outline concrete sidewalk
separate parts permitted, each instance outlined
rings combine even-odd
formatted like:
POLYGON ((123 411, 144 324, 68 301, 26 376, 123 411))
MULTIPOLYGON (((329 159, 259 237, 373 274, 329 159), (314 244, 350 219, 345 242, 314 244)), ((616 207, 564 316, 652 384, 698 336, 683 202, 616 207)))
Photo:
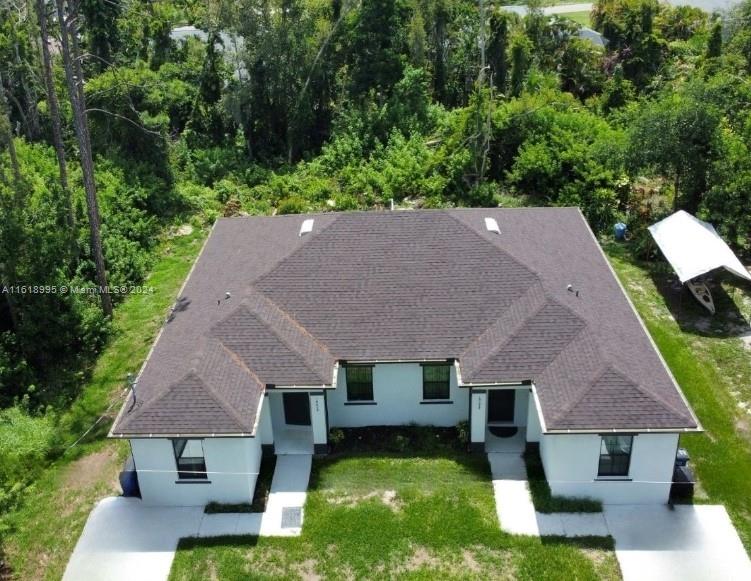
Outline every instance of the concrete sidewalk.
POLYGON ((310 454, 278 456, 265 513, 204 514, 204 507, 158 507, 145 505, 140 499, 119 497, 105 498, 94 507, 88 519, 64 574, 64 581, 163 581, 168 578, 177 545, 180 538, 197 536, 204 537, 231 535, 293 536, 301 534, 303 512, 312 461, 310 454))
POLYGON ((488 453, 490 464, 497 512, 502 530, 512 534, 543 536, 608 536, 609 534, 603 513, 559 513, 545 514, 536 512, 530 491, 525 465, 522 456, 518 453, 488 453))
POLYGON ((724 507, 720 505, 682 505, 671 508, 666 505, 655 506, 639 505, 606 505, 604 511, 607 526, 615 540, 617 557, 625 580, 662 581, 751 580, 751 562, 724 507))
POLYGON ((545 536, 612 536, 615 542, 615 551, 625 581, 662 581, 751 580, 751 562, 724 507, 713 505, 690 505, 670 507, 666 505, 605 505, 602 513, 562 513, 542 514, 535 511, 530 492, 523 458, 517 453, 499 454, 489 453, 497 512, 502 530, 508 533, 545 536))

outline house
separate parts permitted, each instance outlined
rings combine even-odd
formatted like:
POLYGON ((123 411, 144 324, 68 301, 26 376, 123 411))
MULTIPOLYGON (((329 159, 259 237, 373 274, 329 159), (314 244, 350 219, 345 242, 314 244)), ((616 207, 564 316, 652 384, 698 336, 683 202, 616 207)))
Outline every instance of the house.
POLYGON ((491 428, 514 427, 524 443, 538 446, 553 494, 592 497, 608 503, 666 503, 680 434, 702 429, 615 276, 580 211, 574 208, 498 208, 344 213, 218 219, 109 435, 129 439, 144 503, 198 506, 211 501, 233 503, 250 501, 262 454, 327 453, 330 428, 409 424, 449 426, 469 420, 472 450, 481 452, 494 438, 491 428))

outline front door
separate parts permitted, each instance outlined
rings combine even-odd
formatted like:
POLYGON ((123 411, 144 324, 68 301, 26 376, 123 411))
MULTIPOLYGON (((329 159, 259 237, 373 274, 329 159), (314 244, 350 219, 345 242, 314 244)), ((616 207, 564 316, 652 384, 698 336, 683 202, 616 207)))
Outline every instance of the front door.
POLYGON ((504 390, 488 390, 488 423, 500 422, 507 423, 514 422, 515 389, 506 389, 504 390))
POLYGON ((283 404, 286 424, 291 425, 311 425, 311 419, 309 397, 307 392, 301 393, 283 393, 283 404))

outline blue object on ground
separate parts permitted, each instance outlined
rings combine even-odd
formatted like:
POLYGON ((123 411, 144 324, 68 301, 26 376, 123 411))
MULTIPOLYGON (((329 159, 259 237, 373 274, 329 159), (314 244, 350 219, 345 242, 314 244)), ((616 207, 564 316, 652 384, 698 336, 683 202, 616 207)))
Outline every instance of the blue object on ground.
POLYGON ((615 240, 624 240, 626 234, 627 228, 626 224, 620 222, 615 224, 614 229, 615 240))

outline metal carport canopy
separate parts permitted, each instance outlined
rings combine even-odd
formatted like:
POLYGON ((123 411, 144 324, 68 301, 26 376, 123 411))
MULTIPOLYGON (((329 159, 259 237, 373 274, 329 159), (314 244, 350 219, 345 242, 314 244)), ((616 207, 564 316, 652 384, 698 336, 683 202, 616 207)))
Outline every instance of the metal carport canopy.
POLYGON ((679 211, 649 227, 649 231, 665 257, 672 266, 682 283, 715 269, 722 267, 743 278, 751 281, 751 275, 711 224, 700 220, 683 210, 679 211))

